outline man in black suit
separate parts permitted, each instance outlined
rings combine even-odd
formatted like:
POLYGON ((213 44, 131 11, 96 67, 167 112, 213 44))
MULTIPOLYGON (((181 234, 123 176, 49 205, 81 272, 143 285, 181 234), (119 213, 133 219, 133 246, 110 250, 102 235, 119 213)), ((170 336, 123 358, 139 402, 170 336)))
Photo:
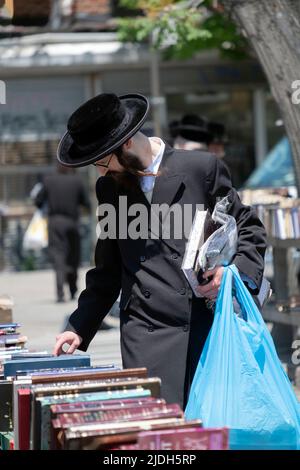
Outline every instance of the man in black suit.
POLYGON ((62 354, 64 344, 69 344, 68 354, 78 348, 85 351, 93 338, 101 322, 122 290, 120 305, 121 350, 124 368, 146 366, 150 376, 159 376, 162 380, 162 396, 170 402, 186 403, 191 382, 205 341, 213 320, 213 314, 206 304, 205 299, 216 299, 223 274, 223 266, 205 274, 206 279, 210 276, 209 283, 198 288, 204 298, 195 298, 181 270, 182 259, 185 251, 186 235, 176 237, 173 229, 181 226, 181 221, 157 214, 157 205, 165 204, 170 213, 175 206, 182 209, 187 205, 195 214, 196 204, 201 204, 212 211, 217 198, 227 195, 230 202, 229 213, 235 217, 238 229, 238 250, 233 260, 253 293, 257 293, 261 284, 264 268, 265 230, 252 209, 242 205, 223 163, 209 152, 174 150, 159 138, 146 136, 139 130, 146 118, 148 110, 147 98, 137 94, 118 97, 112 94, 102 94, 90 100, 73 113, 68 122, 68 131, 62 139, 58 149, 58 159, 66 166, 81 166, 93 163, 97 165, 101 176, 98 180, 96 190, 100 208, 114 207, 118 227, 109 228, 107 238, 103 236, 106 226, 103 209, 99 214, 105 222, 97 244, 95 256, 96 266, 87 273, 85 290, 81 294, 76 311, 71 315, 66 331, 57 337, 54 354, 62 354), (137 237, 129 236, 137 209, 136 203, 151 215, 146 236, 137 237), (124 234, 124 223, 119 231, 124 215, 128 232, 124 234), (125 200, 128 210, 125 215, 125 200))
POLYGON ((49 254, 55 271, 57 302, 64 302, 64 283, 68 284, 71 299, 73 299, 77 291, 77 273, 80 262, 80 239, 78 223, 79 219, 79 207, 82 206, 90 210, 90 203, 84 186, 80 177, 73 172, 75 171, 58 164, 57 172, 47 176, 44 181, 40 191, 35 198, 35 202, 38 207, 42 207, 46 204, 48 216, 49 248, 49 254))

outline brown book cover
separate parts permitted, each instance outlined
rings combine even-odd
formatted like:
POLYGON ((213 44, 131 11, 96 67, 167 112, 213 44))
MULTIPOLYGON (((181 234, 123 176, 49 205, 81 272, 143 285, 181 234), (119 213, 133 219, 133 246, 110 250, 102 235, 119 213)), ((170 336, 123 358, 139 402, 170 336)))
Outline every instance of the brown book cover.
POLYGON ((162 419, 136 422, 120 423, 113 428, 111 423, 103 425, 82 426, 74 428, 70 428, 64 432, 62 431, 59 437, 64 449, 73 450, 95 450, 110 447, 115 445, 137 443, 138 432, 163 429, 177 429, 191 427, 201 426, 201 420, 192 420, 188 422, 181 418, 170 418, 166 419, 162 419))
POLYGON ((83 424, 102 422, 110 422, 133 421, 151 419, 163 417, 176 417, 180 418, 183 417, 183 412, 181 408, 178 404, 153 404, 149 403, 142 406, 138 406, 126 409, 122 408, 111 410, 112 409, 90 411, 79 413, 73 413, 59 414, 55 420, 54 428, 55 427, 67 428, 83 424))
POLYGON ((224 428, 197 428, 177 429, 143 432, 139 433, 137 441, 138 449, 141 450, 219 450, 228 450, 228 429, 224 428))
POLYGON ((165 404, 167 402, 161 398, 160 399, 152 397, 148 397, 144 398, 136 398, 108 400, 106 401, 98 400, 87 402, 64 403, 56 405, 52 405, 50 408, 53 420, 57 414, 66 413, 79 413, 89 411, 93 411, 101 409, 107 409, 112 410, 121 408, 124 409, 140 406, 146 405, 149 403, 161 404, 165 404))
MULTIPOLYGON (((58 405, 51 405, 50 410, 52 421, 57 417, 61 414, 74 414, 72 413, 80 414, 88 411, 105 410, 120 410, 118 409, 126 410, 143 406, 148 406, 148 404, 157 405, 167 404, 165 400, 152 397, 145 397, 147 398, 142 398, 118 400, 112 400, 102 401, 100 400, 88 402, 63 403, 58 405)), ((51 448, 55 450, 58 446, 57 438, 60 428, 51 427, 51 448)))
POLYGON ((88 380, 95 380, 120 379, 129 377, 132 378, 147 378, 147 368, 135 368, 133 369, 128 369, 105 371, 90 371, 85 373, 79 370, 71 375, 68 373, 58 373, 54 375, 44 374, 46 375, 31 376, 32 384, 42 384, 64 382, 68 382, 88 380))
POLYGON ((95 391, 108 391, 130 389, 140 387, 151 391, 151 397, 160 398, 161 379, 157 377, 145 378, 136 378, 126 377, 121 379, 95 380, 88 380, 72 382, 66 382, 50 384, 40 384, 32 386, 32 395, 34 400, 36 397, 56 395, 58 396, 70 393, 83 393, 95 391))

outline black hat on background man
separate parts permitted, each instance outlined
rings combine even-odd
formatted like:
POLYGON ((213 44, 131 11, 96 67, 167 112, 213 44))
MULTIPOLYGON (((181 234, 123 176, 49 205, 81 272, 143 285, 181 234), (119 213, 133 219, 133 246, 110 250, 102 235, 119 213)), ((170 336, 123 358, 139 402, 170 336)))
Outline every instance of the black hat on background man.
POLYGON ((97 161, 112 153, 117 148, 123 144, 137 132, 145 122, 149 108, 149 102, 145 96, 138 94, 129 94, 118 96, 114 94, 103 93, 89 100, 79 107, 70 117, 67 124, 67 131, 59 142, 57 153, 57 157, 60 163, 66 166, 73 167, 79 167, 88 165, 97 161))
POLYGON ((225 127, 223 124, 216 122, 209 122, 208 125, 208 129, 209 131, 212 135, 212 142, 220 144, 225 142, 225 127))
POLYGON ((179 137, 179 136, 187 140, 195 142, 203 143, 207 145, 211 142, 213 137, 208 127, 207 119, 201 117, 194 114, 187 114, 179 121, 174 121, 170 123, 170 133, 173 138, 179 137))

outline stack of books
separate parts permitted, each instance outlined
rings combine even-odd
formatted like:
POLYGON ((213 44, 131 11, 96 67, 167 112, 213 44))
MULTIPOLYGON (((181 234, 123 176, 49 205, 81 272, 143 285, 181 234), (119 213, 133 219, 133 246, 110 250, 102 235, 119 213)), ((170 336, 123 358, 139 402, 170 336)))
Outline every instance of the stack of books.
POLYGON ((289 204, 266 205, 258 204, 253 206, 264 225, 267 233, 269 237, 276 238, 283 240, 292 239, 300 239, 300 206, 294 201, 290 201, 289 204))
POLYGON ((18 330, 21 324, 15 323, 2 323, 0 326, 0 355, 3 350, 10 351, 19 350, 24 348, 27 340, 26 336, 20 334, 18 330))
POLYGON ((258 216, 263 223, 269 237, 276 238, 283 240, 294 240, 300 238, 300 199, 283 197, 279 195, 265 193, 261 191, 255 193, 251 196, 246 190, 242 195, 243 202, 246 204, 252 205, 256 211, 258 216))
MULTIPOLYGON (((71 366, 90 366, 90 356, 66 356, 56 357, 50 354, 46 351, 38 351, 34 352, 16 347, 12 347, 7 350, 0 352, 0 363, 1 367, 0 372, 0 429, 1 439, 6 442, 6 434, 12 432, 14 427, 13 422, 13 410, 15 410, 13 399, 13 386, 15 378, 23 374, 32 369, 36 370, 48 367, 48 368, 62 366, 66 367, 71 366)), ((51 369, 45 369, 48 371, 51 369)))
POLYGON ((3 363, 4 377, 0 386, 0 394, 7 393, 5 400, 9 403, 9 389, 11 394, 11 401, 6 411, 10 417, 10 428, 3 430, 7 433, 13 429, 14 448, 24 450, 43 450, 58 449, 79 450, 99 449, 104 450, 147 449, 151 450, 162 449, 226 449, 228 445, 228 429, 203 429, 199 420, 185 421, 183 410, 175 403, 168 404, 161 396, 161 380, 157 377, 148 377, 146 368, 126 369, 118 369, 113 364, 91 367, 89 356, 79 355, 67 355, 56 357, 50 356, 42 358, 13 358, 3 363))

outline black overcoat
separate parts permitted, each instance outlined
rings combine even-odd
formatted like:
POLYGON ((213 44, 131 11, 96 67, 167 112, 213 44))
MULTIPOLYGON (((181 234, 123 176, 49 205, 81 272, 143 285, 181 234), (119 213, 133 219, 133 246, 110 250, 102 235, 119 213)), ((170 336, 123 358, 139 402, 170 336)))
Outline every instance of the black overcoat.
MULTIPOLYGON (((169 402, 186 403, 189 387, 203 346, 212 322, 213 314, 206 306, 205 301, 194 296, 181 270, 181 266, 187 239, 152 239, 114 239, 98 240, 95 255, 96 267, 86 274, 86 287, 79 299, 78 308, 71 316, 66 329, 76 331, 83 339, 80 349, 85 351, 98 329, 100 324, 122 290, 120 305, 121 349, 124 368, 147 366, 150 376, 159 376, 162 380, 162 396, 169 402)), ((217 198, 228 195, 230 202, 229 213, 236 217, 239 239, 237 253, 233 261, 241 272, 250 278, 259 289, 262 279, 264 267, 264 256, 266 245, 264 227, 251 208, 242 204, 236 191, 232 187, 230 176, 224 164, 209 152, 175 150, 166 144, 159 175, 156 180, 151 204, 191 204, 194 212, 198 203, 212 210, 217 198)), ((118 190, 111 177, 103 177, 98 180, 96 188, 99 203, 113 203, 118 214, 119 195, 128 195, 128 207, 135 203, 148 204, 142 190, 136 194, 118 190)))

